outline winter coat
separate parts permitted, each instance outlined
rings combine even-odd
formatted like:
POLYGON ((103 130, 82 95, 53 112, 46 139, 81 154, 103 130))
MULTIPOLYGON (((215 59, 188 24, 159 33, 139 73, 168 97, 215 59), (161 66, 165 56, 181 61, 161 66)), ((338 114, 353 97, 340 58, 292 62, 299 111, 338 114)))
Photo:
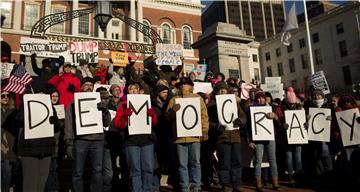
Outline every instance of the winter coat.
POLYGON ((15 144, 18 133, 18 129, 14 120, 16 116, 16 111, 15 109, 11 109, 5 110, 6 109, 1 109, 1 159, 4 160, 8 160, 15 161, 16 159, 16 149, 15 144))

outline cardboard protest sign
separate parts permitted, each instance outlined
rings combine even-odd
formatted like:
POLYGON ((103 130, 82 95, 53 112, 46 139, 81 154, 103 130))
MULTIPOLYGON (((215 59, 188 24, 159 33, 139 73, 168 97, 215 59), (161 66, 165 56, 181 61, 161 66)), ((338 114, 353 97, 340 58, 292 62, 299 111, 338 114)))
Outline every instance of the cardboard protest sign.
POLYGON ((69 45, 71 57, 72 58, 71 60, 72 64, 76 65, 80 65, 79 64, 80 59, 86 60, 89 63, 98 63, 98 59, 99 55, 98 50, 98 42, 96 41, 90 41, 88 42, 69 42, 69 45))
POLYGON ((196 75, 196 79, 199 80, 204 81, 206 74, 207 69, 207 65, 205 64, 197 64, 194 70, 194 71, 196 75))
POLYGON ((67 43, 59 42, 49 42, 48 40, 35 38, 21 37, 20 42, 20 54, 29 55, 36 53, 38 57, 58 58, 59 56, 63 56, 65 59, 65 61, 69 61, 70 56, 69 51, 69 46, 67 43))
POLYGON ((151 104, 150 97, 149 95, 137 94, 128 94, 127 97, 128 100, 127 107, 132 109, 133 111, 132 115, 129 117, 128 122, 128 127, 129 135, 144 134, 151 134, 152 121, 151 117, 147 115, 147 109, 151 108, 151 104))
POLYGON ((13 70, 15 64, 11 63, 1 63, 1 79, 4 79, 9 78, 12 71, 12 68, 13 70))
POLYGON ((317 141, 330 142, 330 132, 331 120, 326 120, 328 116, 331 116, 331 111, 330 109, 320 108, 309 108, 309 112, 310 118, 308 124, 309 124, 308 135, 308 140, 317 141))
POLYGON ((65 111, 63 103, 62 105, 56 105, 52 106, 54 107, 57 114, 58 119, 65 119, 65 111))
POLYGON ((274 134, 274 124, 272 119, 268 119, 265 115, 268 113, 272 112, 272 110, 271 106, 259 106, 255 107, 250 107, 251 120, 252 138, 254 141, 273 140, 275 139, 274 134))
POLYGON ((287 130, 287 135, 288 143, 291 144, 301 144, 308 143, 308 139, 307 132, 304 126, 304 124, 306 121, 305 111, 303 110, 286 110, 285 113, 285 120, 289 127, 287 130))
POLYGON ((265 92, 267 92, 271 93, 272 97, 274 98, 278 98, 282 99, 283 97, 283 85, 282 83, 278 84, 272 83, 268 83, 266 84, 261 84, 260 88, 265 92))
POLYGON ((265 84, 280 84, 281 82, 281 77, 265 77, 265 84))
POLYGON ((45 94, 25 94, 23 98, 24 104, 24 135, 25 139, 32 139, 50 137, 54 137, 54 126, 50 123, 49 119, 53 114, 52 106, 50 96, 45 94))
POLYGON ((176 113, 177 137, 189 137, 202 136, 201 117, 200 101, 201 97, 197 97, 193 98, 176 98, 175 101, 176 104, 180 104, 181 108, 176 113))
POLYGON ((102 112, 97 109, 97 105, 100 101, 100 93, 98 92, 78 92, 80 93, 75 93, 74 100, 75 105, 76 127, 76 131, 77 135, 83 135, 90 134, 103 133, 103 129, 102 112))
POLYGON ((159 65, 181 65, 182 63, 181 58, 183 54, 182 49, 182 45, 178 44, 156 44, 156 57, 157 55, 156 64, 159 65))
POLYGON ((194 82, 193 93, 197 93, 200 92, 208 94, 212 93, 213 89, 211 83, 198 82, 194 82))
POLYGON ((234 94, 228 94, 224 95, 216 95, 216 101, 217 107, 218 119, 220 124, 226 126, 226 130, 230 130, 239 129, 239 127, 234 128, 236 127, 233 126, 233 122, 237 117, 238 119, 238 112, 236 99, 234 94))
POLYGON ((250 89, 257 87, 256 86, 249 83, 242 83, 241 88, 241 99, 246 99, 246 100, 250 98, 250 97, 249 93, 250 89))
POLYGON ((317 72, 311 76, 311 82, 313 86, 315 89, 319 89, 322 90, 325 95, 330 93, 330 90, 326 79, 323 71, 322 70, 317 72))
POLYGON ((354 108, 354 109, 347 110, 339 112, 336 113, 336 116, 338 124, 340 128, 341 135, 343 144, 345 146, 355 145, 360 144, 360 125, 356 120, 356 118, 360 116, 360 114, 358 108, 354 108))
POLYGON ((111 52, 111 56, 113 63, 114 66, 126 66, 129 62, 128 57, 128 53, 122 52, 111 52))

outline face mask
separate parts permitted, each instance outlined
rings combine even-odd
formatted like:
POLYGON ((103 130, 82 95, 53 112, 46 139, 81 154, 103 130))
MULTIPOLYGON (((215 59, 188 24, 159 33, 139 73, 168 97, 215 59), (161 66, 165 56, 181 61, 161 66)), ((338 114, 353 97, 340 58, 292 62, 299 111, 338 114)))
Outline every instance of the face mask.
POLYGON ((323 105, 324 101, 324 99, 318 99, 320 100, 315 100, 316 105, 319 107, 321 107, 323 105))

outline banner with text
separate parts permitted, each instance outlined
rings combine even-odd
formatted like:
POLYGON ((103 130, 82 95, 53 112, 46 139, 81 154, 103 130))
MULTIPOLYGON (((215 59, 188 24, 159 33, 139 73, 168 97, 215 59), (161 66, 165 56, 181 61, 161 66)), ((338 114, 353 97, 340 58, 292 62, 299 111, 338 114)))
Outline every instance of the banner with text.
POLYGON ((156 57, 157 55, 156 64, 159 65, 181 65, 182 63, 181 58, 183 54, 182 49, 182 45, 178 44, 156 44, 156 57))
POLYGON ((325 95, 330 93, 330 90, 326 79, 323 71, 319 71, 317 72, 311 76, 311 82, 313 86, 315 89, 319 89, 322 90, 325 95))
POLYGON ((265 92, 267 92, 271 93, 272 96, 275 100, 275 98, 279 98, 282 99, 283 97, 283 83, 276 84, 274 83, 267 83, 265 84, 261 84, 260 88, 265 92))
POLYGON ((111 52, 111 56, 113 63, 114 66, 125 66, 129 63, 128 54, 129 53, 121 52, 111 52))
POLYGON ((89 63, 98 63, 99 52, 98 51, 98 42, 96 41, 91 41, 87 42, 69 42, 70 53, 71 55, 72 61, 71 59, 72 64, 77 65, 79 65, 79 61, 82 59, 87 61, 89 63))
POLYGON ((28 55, 28 56, 34 53, 36 53, 38 57, 57 58, 62 55, 65 59, 65 61, 69 61, 70 59, 69 45, 67 43, 57 42, 49 42, 48 40, 42 39, 31 38, 25 37, 21 37, 20 42, 20 54, 28 55))

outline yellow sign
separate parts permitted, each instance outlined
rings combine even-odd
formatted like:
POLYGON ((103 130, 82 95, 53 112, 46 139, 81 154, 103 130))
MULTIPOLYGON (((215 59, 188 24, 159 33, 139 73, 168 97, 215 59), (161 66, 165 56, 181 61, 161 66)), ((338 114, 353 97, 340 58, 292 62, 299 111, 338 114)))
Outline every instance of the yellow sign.
POLYGON ((120 52, 113 52, 112 51, 111 56, 113 63, 114 66, 125 66, 127 65, 129 61, 128 60, 128 53, 120 52))

